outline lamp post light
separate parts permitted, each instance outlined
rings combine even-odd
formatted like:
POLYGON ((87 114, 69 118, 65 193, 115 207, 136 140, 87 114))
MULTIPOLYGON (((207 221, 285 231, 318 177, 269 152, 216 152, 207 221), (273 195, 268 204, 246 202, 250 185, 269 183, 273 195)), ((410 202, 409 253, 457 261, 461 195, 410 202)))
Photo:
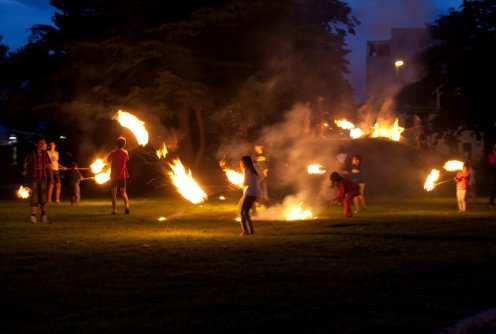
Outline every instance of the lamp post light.
POLYGON ((394 62, 396 76, 397 80, 399 78, 399 74, 400 68, 401 67, 404 65, 404 61, 400 59, 399 59, 394 62))

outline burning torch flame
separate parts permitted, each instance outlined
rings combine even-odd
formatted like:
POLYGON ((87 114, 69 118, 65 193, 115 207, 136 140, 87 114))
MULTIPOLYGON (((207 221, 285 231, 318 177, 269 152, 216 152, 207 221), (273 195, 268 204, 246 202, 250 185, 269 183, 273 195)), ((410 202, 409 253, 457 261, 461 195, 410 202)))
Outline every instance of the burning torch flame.
POLYGON ((165 158, 168 153, 168 151, 166 147, 165 143, 163 143, 162 148, 158 150, 156 150, 157 157, 160 159, 161 158, 165 158))
POLYGON ((350 122, 345 119, 340 119, 342 120, 336 120, 334 121, 337 126, 341 128, 346 130, 350 130, 355 128, 355 126, 354 124, 350 122))
POLYGON ((308 174, 321 174, 326 173, 326 171, 321 169, 322 166, 318 164, 314 164, 312 165, 308 165, 307 170, 308 170, 308 174))
POLYGON ((364 131, 363 131, 359 128, 353 128, 352 130, 351 128, 349 134, 352 139, 354 139, 359 138, 365 135, 364 131))
POLYGON ((392 127, 387 126, 377 123, 374 126, 374 131, 372 135, 372 137, 376 138, 379 137, 387 138, 394 141, 399 141, 401 138, 401 134, 404 130, 404 128, 399 126, 398 123, 398 119, 397 117, 392 127))
POLYGON ((224 169, 225 174, 229 181, 230 182, 234 185, 240 188, 242 188, 244 184, 244 174, 240 173, 230 169, 224 169))
POLYGON ((110 179, 110 170, 105 171, 107 172, 102 172, 95 175, 95 182, 99 184, 102 184, 108 182, 110 179))
POLYGON ((424 189, 427 191, 431 191, 435 186, 436 185, 435 183, 439 178, 440 173, 439 170, 435 169, 432 169, 431 173, 428 176, 426 180, 424 185, 424 189))
POLYGON ((139 144, 143 146, 148 143, 148 133, 144 126, 144 122, 140 121, 137 117, 125 111, 119 110, 116 115, 114 115, 113 119, 116 119, 121 125, 130 129, 136 137, 139 144))
POLYGON ((296 208, 292 208, 287 211, 289 211, 286 215, 286 220, 290 221, 297 220, 303 220, 307 219, 312 218, 312 213, 309 209, 305 210, 302 209, 303 202, 300 202, 296 208))
POLYGON ((455 171, 462 170, 464 164, 462 161, 454 160, 450 160, 445 163, 443 167, 446 171, 455 171))
POLYGON ((182 196, 194 204, 203 203, 208 197, 207 195, 194 180, 191 174, 191 171, 187 171, 179 159, 174 159, 172 163, 168 163, 172 171, 168 173, 179 192, 182 196))
POLYGON ((98 158, 97 160, 90 165, 90 167, 93 173, 96 174, 100 173, 103 169, 105 165, 106 165, 102 159, 98 158))
POLYGON ((29 198, 29 197, 31 193, 31 189, 28 187, 20 186, 16 193, 18 197, 18 198, 25 199, 29 198))

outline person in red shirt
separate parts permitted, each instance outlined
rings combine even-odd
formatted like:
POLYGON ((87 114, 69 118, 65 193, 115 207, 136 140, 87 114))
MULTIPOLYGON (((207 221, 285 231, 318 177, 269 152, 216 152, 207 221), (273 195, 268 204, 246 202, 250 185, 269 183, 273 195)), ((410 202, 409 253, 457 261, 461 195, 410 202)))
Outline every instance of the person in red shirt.
POLYGON ((47 198, 47 182, 53 182, 53 178, 50 157, 46 151, 47 145, 45 139, 41 136, 36 139, 36 149, 33 151, 27 154, 24 160, 22 176, 29 176, 32 193, 30 205, 31 205, 31 214, 30 219, 32 223, 37 223, 37 216, 38 206, 40 206, 41 212, 41 221, 46 224, 47 220, 46 206, 47 198))
POLYGON ((468 185, 471 177, 469 169, 470 167, 469 161, 465 161, 461 171, 459 171, 454 179, 456 183, 456 193, 459 212, 466 212, 467 200, 466 202, 468 185))
POLYGON ((333 199, 332 204, 337 204, 342 201, 344 209, 344 217, 352 217, 351 203, 354 197, 359 195, 359 184, 349 179, 343 178, 338 172, 334 172, 330 175, 331 185, 332 188, 337 188, 337 196, 333 199))
POLYGON ((126 144, 126 139, 123 137, 119 137, 116 141, 116 147, 108 154, 107 161, 110 165, 111 172, 110 175, 110 179, 112 202, 112 214, 117 214, 117 192, 119 191, 123 199, 125 206, 125 214, 130 214, 128 196, 126 190, 126 182, 129 177, 129 174, 127 168, 127 163, 129 160, 129 153, 123 148, 126 144))

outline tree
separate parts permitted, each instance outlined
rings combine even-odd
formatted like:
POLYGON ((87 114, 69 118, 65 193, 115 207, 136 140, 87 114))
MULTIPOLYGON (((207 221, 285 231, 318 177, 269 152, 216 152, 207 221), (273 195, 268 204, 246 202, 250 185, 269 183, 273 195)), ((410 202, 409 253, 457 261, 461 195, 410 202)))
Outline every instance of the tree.
POLYGON ((493 109, 494 102, 492 85, 487 83, 496 73, 496 51, 492 46, 496 41, 496 2, 479 0, 465 0, 459 11, 450 8, 449 14, 439 17, 431 27, 434 41, 430 47, 423 53, 423 60, 428 70, 428 75, 416 86, 430 87, 423 96, 424 100, 432 99, 432 94, 435 89, 439 89, 441 93, 441 108, 439 117, 435 121, 435 126, 440 132, 465 129, 485 138, 487 143, 494 140, 495 132, 496 114, 493 109))
POLYGON ((55 27, 40 25, 33 27, 29 45, 11 58, 16 62, 13 80, 30 82, 38 97, 30 108, 64 115, 62 122, 79 124, 87 120, 107 119, 119 108, 140 111, 167 124, 174 124, 183 135, 182 148, 191 161, 197 163, 201 161, 207 138, 215 138, 217 134, 241 134, 246 139, 264 126, 278 121, 293 103, 310 99, 318 95, 326 95, 334 109, 352 100, 351 87, 342 75, 347 71, 346 50, 344 40, 347 33, 353 33, 357 21, 350 16, 351 9, 342 1, 330 0, 274 0, 186 1, 178 3, 154 0, 52 0, 51 4, 58 10, 53 18, 55 27))

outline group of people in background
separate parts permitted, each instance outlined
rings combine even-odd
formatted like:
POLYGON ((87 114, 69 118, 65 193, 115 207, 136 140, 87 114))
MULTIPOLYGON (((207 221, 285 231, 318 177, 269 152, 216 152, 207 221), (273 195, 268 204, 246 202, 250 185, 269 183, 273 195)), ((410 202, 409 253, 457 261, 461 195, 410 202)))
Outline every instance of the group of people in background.
MULTIPOLYGON (((61 185, 60 170, 69 170, 68 178, 71 191, 71 204, 79 204, 81 198, 80 189, 80 182, 85 179, 80 171, 76 162, 71 163, 71 169, 59 164, 59 152, 57 151, 55 142, 50 142, 48 151, 47 149, 48 145, 43 137, 40 136, 35 139, 35 149, 27 154, 24 160, 22 175, 28 177, 31 191, 30 207, 31 211, 30 220, 33 224, 38 222, 38 209, 40 209, 40 221, 44 223, 48 222, 46 203, 52 203, 53 196, 56 203, 60 203, 61 185)), ((116 142, 115 147, 107 156, 107 161, 110 165, 110 177, 112 208, 112 214, 117 214, 117 193, 120 193, 124 202, 126 215, 130 213, 128 196, 126 190, 126 181, 129 176, 127 165, 129 158, 129 154, 124 148, 127 140, 123 137, 119 137, 116 142)))

